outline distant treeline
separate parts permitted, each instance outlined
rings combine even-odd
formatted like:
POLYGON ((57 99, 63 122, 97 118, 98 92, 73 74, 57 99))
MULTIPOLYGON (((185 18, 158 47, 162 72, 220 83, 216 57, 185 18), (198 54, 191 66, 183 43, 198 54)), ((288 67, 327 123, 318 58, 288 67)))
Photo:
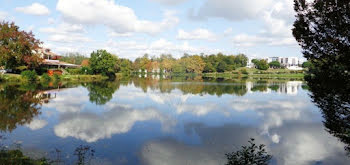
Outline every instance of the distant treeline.
MULTIPOLYGON (((98 61, 106 61, 106 62, 110 61, 110 68, 104 69, 116 72, 129 73, 135 72, 142 73, 151 73, 149 72, 158 73, 204 73, 221 72, 232 71, 240 67, 244 67, 247 65, 248 59, 244 54, 232 55, 225 55, 221 53, 217 54, 207 55, 194 55, 184 54, 181 58, 177 59, 170 54, 163 54, 158 57, 154 56, 151 57, 147 54, 141 57, 137 58, 133 61, 127 59, 119 58, 113 54, 113 58, 102 59, 103 57, 99 57, 98 61)), ((78 53, 70 53, 63 56, 60 60, 65 62, 77 64, 86 67, 93 65, 91 69, 96 68, 96 59, 91 59, 78 53)), ((104 52, 101 54, 108 53, 109 52, 104 52)))

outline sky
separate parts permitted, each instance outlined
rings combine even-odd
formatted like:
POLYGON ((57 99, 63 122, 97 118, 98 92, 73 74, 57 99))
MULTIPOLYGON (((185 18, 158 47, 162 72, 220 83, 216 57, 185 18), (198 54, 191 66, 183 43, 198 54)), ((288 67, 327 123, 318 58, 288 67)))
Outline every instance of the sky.
POLYGON ((295 19, 292 0, 0 0, 0 20, 15 22, 22 30, 31 31, 43 42, 43 46, 59 54, 64 54, 70 52, 78 52, 88 56, 93 50, 104 49, 122 58, 134 59, 146 53, 150 55, 171 54, 175 57, 181 57, 184 53, 193 54, 215 54, 220 52, 226 54, 234 54, 243 53, 250 57, 302 57, 301 49, 293 37, 291 29, 295 19))

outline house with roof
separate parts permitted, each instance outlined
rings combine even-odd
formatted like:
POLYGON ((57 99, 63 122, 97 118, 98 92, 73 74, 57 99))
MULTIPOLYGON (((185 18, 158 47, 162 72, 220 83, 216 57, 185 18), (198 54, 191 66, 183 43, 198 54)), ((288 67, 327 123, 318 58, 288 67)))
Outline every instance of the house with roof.
POLYGON ((78 68, 81 66, 60 61, 61 56, 58 55, 50 51, 52 50, 45 48, 40 48, 35 51, 43 60, 41 66, 47 68, 48 70, 49 75, 58 74, 62 74, 62 70, 61 69, 74 68, 78 68))

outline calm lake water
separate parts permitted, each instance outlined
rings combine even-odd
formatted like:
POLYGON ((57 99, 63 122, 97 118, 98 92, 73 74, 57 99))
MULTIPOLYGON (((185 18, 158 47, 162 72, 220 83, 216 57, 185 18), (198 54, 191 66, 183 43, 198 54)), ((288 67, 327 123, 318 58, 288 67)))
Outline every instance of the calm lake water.
POLYGON ((257 143, 266 145, 268 152, 273 155, 272 164, 293 165, 324 164, 349 164, 350 160, 344 148, 346 145, 326 131, 321 112, 312 102, 307 88, 302 81, 260 80, 235 81, 231 80, 205 80, 201 79, 179 80, 162 80, 142 78, 133 78, 125 80, 120 80, 113 82, 74 84, 51 84, 47 87, 32 85, 20 85, 0 84, 0 129, 3 137, 1 141, 3 145, 11 147, 19 147, 28 155, 32 157, 42 157, 59 158, 63 164, 72 164, 76 159, 74 152, 79 145, 87 146, 94 150, 94 155, 91 160, 91 164, 162 165, 222 165, 226 163, 225 154, 237 150, 243 145, 247 145, 250 138, 255 138, 257 143))

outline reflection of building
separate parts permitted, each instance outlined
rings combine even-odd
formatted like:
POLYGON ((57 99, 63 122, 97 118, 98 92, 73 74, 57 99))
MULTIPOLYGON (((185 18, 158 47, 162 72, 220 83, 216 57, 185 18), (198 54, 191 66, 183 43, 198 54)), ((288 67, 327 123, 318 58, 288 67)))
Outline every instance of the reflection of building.
POLYGON ((301 88, 302 84, 302 82, 300 81, 289 81, 289 82, 282 84, 281 83, 279 90, 278 88, 278 93, 285 93, 289 95, 296 95, 298 93, 298 89, 301 88))
POLYGON ((267 94, 272 92, 273 91, 274 91, 278 93, 290 95, 296 95, 298 92, 299 88, 301 88, 303 82, 301 81, 290 81, 285 83, 271 84, 261 84, 250 82, 246 82, 246 86, 248 94, 249 93, 258 92, 267 93, 267 94))

